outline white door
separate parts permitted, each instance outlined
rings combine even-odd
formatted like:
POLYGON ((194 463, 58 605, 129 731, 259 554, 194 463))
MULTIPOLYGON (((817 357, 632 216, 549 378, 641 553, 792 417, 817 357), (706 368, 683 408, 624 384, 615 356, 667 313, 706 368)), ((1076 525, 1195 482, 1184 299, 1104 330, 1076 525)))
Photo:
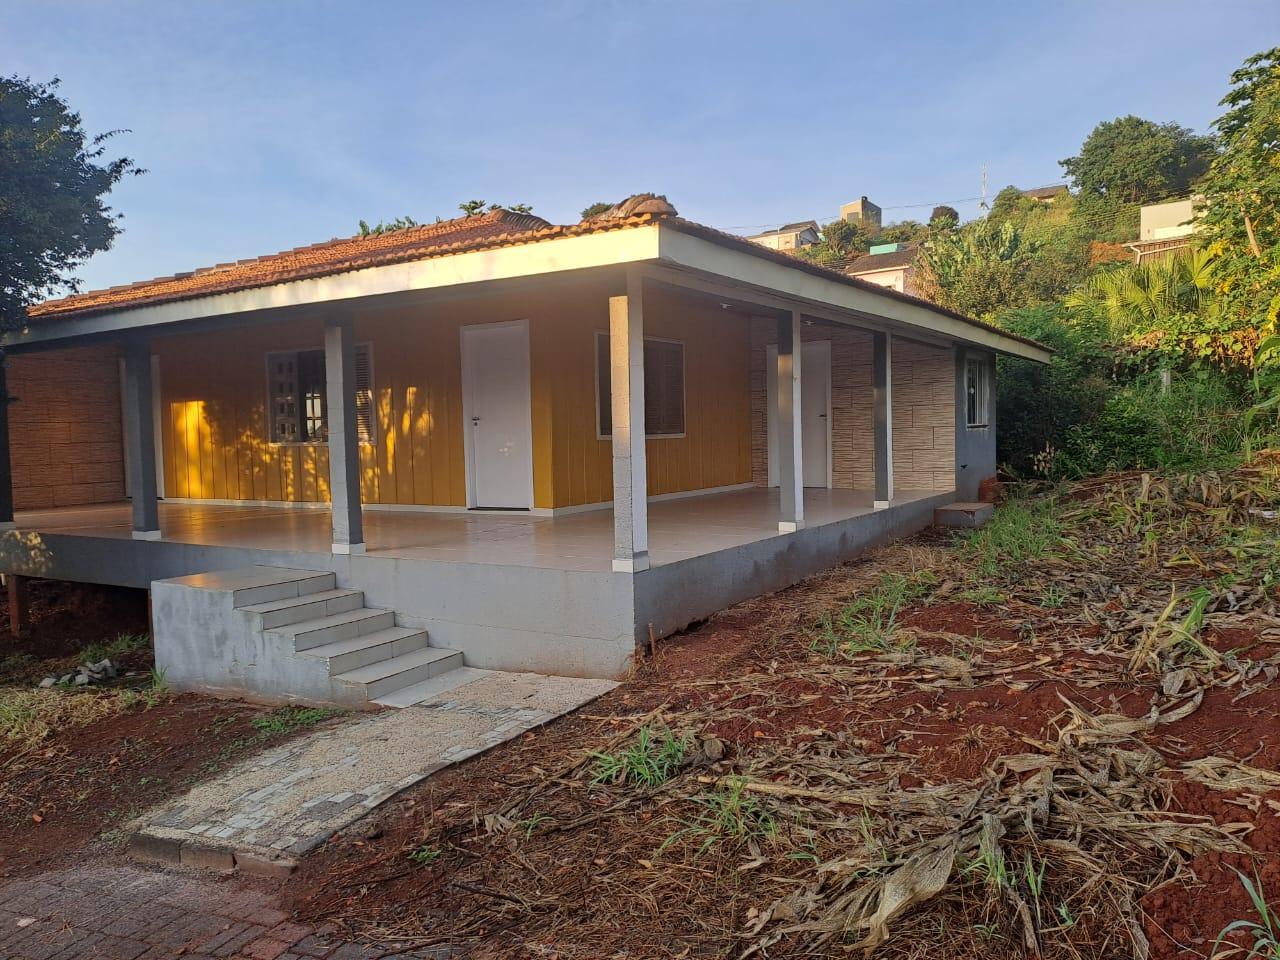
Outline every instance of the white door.
POLYGON ((525 320, 507 322, 464 326, 461 331, 463 395, 469 506, 481 509, 532 509, 532 445, 528 326, 525 320))
MULTIPOLYGON (((804 486, 827 488, 830 484, 830 341, 803 341, 801 365, 801 408, 804 486)), ((776 421, 777 375, 777 346, 768 345, 766 357, 768 462, 768 479, 771 486, 779 485, 776 421)))

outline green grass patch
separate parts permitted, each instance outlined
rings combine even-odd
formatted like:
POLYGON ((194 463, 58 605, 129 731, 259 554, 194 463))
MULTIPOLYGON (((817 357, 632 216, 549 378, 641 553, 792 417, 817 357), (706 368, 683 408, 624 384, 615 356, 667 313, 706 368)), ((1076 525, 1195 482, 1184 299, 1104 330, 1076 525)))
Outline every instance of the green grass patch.
POLYGON ((591 782, 617 784, 629 783, 644 787, 655 787, 667 781, 678 771, 692 748, 692 738, 687 735, 678 738, 671 730, 665 728, 655 731, 646 725, 638 733, 634 743, 615 753, 592 753, 596 763, 591 782))
POLYGON ((991 577, 1048 556, 1063 541, 1058 505, 1052 497, 1037 499, 1013 499, 999 509, 985 526, 962 536, 960 546, 960 555, 970 566, 971 571, 978 577, 991 577))
POLYGON ((285 705, 276 708, 266 714, 251 719, 252 726, 265 736, 281 735, 318 724, 338 714, 342 711, 326 708, 285 705))
POLYGON ((439 848, 429 844, 422 844, 411 851, 408 855, 408 859, 415 864, 421 866, 429 866, 434 864, 439 860, 442 855, 443 851, 439 848))
POLYGON ((812 650, 830 657, 839 655, 850 656, 873 651, 884 651, 895 645, 898 615, 904 606, 927 596, 937 583, 937 577, 927 570, 909 576, 895 573, 885 574, 871 591, 858 597, 834 614, 827 614, 818 622, 816 634, 810 644, 812 650))
POLYGON ((769 811, 757 798, 746 792, 745 783, 740 777, 714 792, 690 798, 697 811, 692 817, 678 821, 683 825, 664 840, 657 851, 659 855, 675 844, 686 839, 701 839, 696 855, 700 856, 716 845, 737 847, 750 842, 759 842, 773 839, 778 833, 778 823, 769 811))
POLYGON ((149 648, 151 643, 150 636, 146 634, 133 634, 123 633, 111 640, 91 643, 82 650, 79 656, 81 663, 97 663, 104 659, 110 659, 115 660, 127 654, 149 648))

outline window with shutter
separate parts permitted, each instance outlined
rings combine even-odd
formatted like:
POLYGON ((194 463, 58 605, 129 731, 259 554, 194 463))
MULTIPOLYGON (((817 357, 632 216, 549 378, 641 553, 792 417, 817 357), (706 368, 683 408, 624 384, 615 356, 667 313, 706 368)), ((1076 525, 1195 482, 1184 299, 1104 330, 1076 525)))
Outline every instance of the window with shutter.
MULTIPOLYGON (((273 443, 325 443, 328 439, 327 383, 323 349, 267 353, 269 436, 273 443)), ((357 344, 355 353, 356 425, 360 443, 373 443, 375 435, 373 401, 372 353, 370 344, 357 344)))
MULTIPOLYGON (((644 344, 645 384, 645 433, 648 438, 679 437, 685 434, 685 379, 684 344, 680 341, 646 338, 644 344)), ((611 436, 610 340, 608 333, 596 333, 597 401, 598 435, 602 438, 611 436)))

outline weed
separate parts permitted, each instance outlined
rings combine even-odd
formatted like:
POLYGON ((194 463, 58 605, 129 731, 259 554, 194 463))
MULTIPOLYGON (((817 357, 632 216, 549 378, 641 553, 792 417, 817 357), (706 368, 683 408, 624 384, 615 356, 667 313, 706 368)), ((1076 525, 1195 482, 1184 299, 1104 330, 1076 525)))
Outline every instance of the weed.
POLYGON ((112 640, 95 642, 88 645, 80 653, 80 662, 95 663, 105 659, 115 659, 150 646, 150 637, 146 634, 134 634, 122 633, 112 640))
POLYGON ((715 845, 727 843, 735 846, 772 838, 777 834, 777 822, 760 801, 745 791, 745 781, 737 777, 727 786, 714 793, 694 797, 690 800, 700 810, 691 820, 679 821, 683 826, 666 838, 658 848, 659 855, 678 841, 690 837, 702 837, 702 842, 696 854, 700 856, 715 845))
POLYGON ((530 838, 538 825, 542 822, 551 818, 544 815, 535 815, 528 818, 522 819, 514 822, 513 826, 522 831, 526 840, 530 838))
POLYGON ((420 866, 429 866, 437 862, 442 855, 442 850, 435 846, 428 844, 423 844, 410 851, 407 858, 412 862, 420 866))
POLYGON ((1062 538, 1057 504, 1051 497, 1036 500, 1014 499, 999 509, 985 526, 964 536, 961 543, 961 552, 978 578, 992 577, 1004 571, 1017 568, 1044 557, 1060 544, 1062 538))
POLYGON ((1057 913, 1062 925, 1064 929, 1069 929, 1075 925, 1076 919, 1073 914, 1068 903, 1063 902, 1058 905, 1057 909, 1057 913))
POLYGON ((894 643, 898 614, 904 605, 927 595, 936 582, 936 575, 923 571, 908 577, 894 573, 884 574, 873 590, 858 597, 834 615, 827 614, 818 622, 818 633, 811 642, 811 649, 829 656, 854 656, 861 653, 888 650, 894 643))
POLYGON ((975 875, 997 894, 1012 888, 1014 878, 1003 852, 995 838, 994 828, 988 823, 984 828, 977 855, 963 868, 962 874, 966 876, 975 875))
POLYGON ((325 708, 307 707, 285 705, 278 707, 268 713, 251 719, 251 725, 264 736, 271 736, 283 734, 317 724, 338 714, 339 711, 325 708))
POLYGON ((990 586, 979 586, 962 591, 959 595, 959 599, 966 601, 980 607, 992 607, 999 606, 1005 603, 1007 599, 1003 593, 994 587, 990 586))
POLYGON ((1045 588, 1040 599, 1040 607, 1048 609, 1056 609, 1062 607, 1065 603, 1067 598, 1065 592, 1055 583, 1048 583, 1045 588))
POLYGON ((0 743, 10 743, 22 746, 31 746, 48 736, 54 730, 83 726, 120 713, 131 706, 122 695, 115 693, 84 693, 70 694, 57 690, 0 690, 0 743))
POLYGON ((1240 953, 1245 948, 1236 948, 1225 940, 1231 933, 1242 932, 1253 941, 1245 956, 1246 960, 1280 960, 1280 910, 1268 904, 1260 879, 1256 874, 1253 880, 1239 871, 1235 870, 1258 915, 1256 920, 1237 919, 1224 927, 1215 940, 1213 957, 1224 957, 1240 953), (1221 946, 1227 946, 1229 950, 1219 951, 1221 946))
POLYGON ((687 735, 677 738, 671 730, 663 728, 657 735, 647 726, 640 729, 634 744, 616 753, 593 753, 596 764, 592 782, 616 784, 630 783, 644 787, 655 787, 665 782, 680 769, 692 745, 692 738, 687 735))

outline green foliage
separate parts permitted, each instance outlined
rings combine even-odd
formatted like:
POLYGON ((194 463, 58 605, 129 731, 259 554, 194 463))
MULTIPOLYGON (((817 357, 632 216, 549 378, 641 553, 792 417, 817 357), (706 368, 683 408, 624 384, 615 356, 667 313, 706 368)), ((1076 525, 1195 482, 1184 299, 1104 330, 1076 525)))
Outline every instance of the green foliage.
MULTIPOLYGON (((873 238, 872 243, 877 244, 899 243, 904 244, 922 242, 934 227, 933 223, 926 225, 913 220, 905 220, 887 225, 873 238)), ((948 226, 946 222, 939 222, 938 229, 954 229, 954 224, 948 226)))
POLYGON ((399 231, 419 226, 419 222, 408 216, 403 216, 388 222, 379 222, 372 227, 362 218, 358 223, 359 235, 363 237, 399 231))
POLYGON ((1004 570, 1022 568, 1050 554, 1061 542, 1061 526, 1058 518, 1059 508, 1052 496, 1032 500, 1015 498, 1003 505, 984 526, 962 536, 961 553, 977 577, 991 577, 1004 570))
POLYGON ((894 643, 898 614, 904 605, 927 595, 937 580, 931 573, 922 572, 909 577, 894 573, 885 574, 873 590, 856 598, 834 614, 826 614, 819 621, 816 634, 811 643, 811 648, 828 656, 855 656, 862 653, 888 650, 894 643))
POLYGON ((938 230, 949 230, 954 229, 959 225, 960 215, 955 208, 945 205, 934 206, 930 215, 929 224, 930 228, 938 230))
POLYGON ((251 722, 252 726, 262 734, 268 736, 284 734, 315 725, 336 715, 340 712, 331 709, 285 705, 276 708, 266 714, 253 718, 251 722))
POLYGON ((1227 925, 1219 934, 1214 944, 1214 957, 1240 954, 1239 950, 1218 951, 1219 947, 1228 946, 1227 938, 1234 933, 1243 933, 1252 941, 1243 955, 1246 960, 1280 960, 1280 910, 1268 904, 1260 877, 1256 874, 1253 880, 1239 871, 1235 870, 1257 914, 1257 920, 1238 919, 1227 925))
POLYGON ((483 200, 471 200, 459 204, 458 209, 466 216, 476 216, 488 211, 495 211, 504 209, 514 213, 525 214, 531 214, 533 209, 530 204, 522 203, 506 205, 495 203, 488 203, 483 200))
POLYGON ((608 202, 596 202, 583 209, 581 213, 581 218, 585 220, 598 215, 612 208, 615 204, 608 202))
POLYGON ((109 641, 91 643, 80 652, 80 661, 86 663, 95 663, 105 659, 116 659, 130 653, 148 648, 150 644, 150 637, 146 634, 121 634, 109 641))
POLYGON ((741 778, 734 778, 726 785, 722 785, 716 792, 690 798, 697 811, 692 818, 680 821, 684 826, 667 837, 657 850, 659 855, 680 840, 691 837, 702 839, 697 851, 699 856, 716 845, 735 847, 745 844, 772 839, 777 833, 777 821, 758 799, 746 792, 745 783, 741 778))
POLYGON ((421 866, 428 866, 432 865, 438 861, 442 855, 443 851, 434 845, 424 844, 413 849, 408 855, 408 859, 415 864, 421 866))
POLYGON ((485 209, 486 201, 482 200, 471 200, 459 204, 458 209, 466 216, 475 216, 483 213, 485 209))
POLYGON ((839 218, 820 228, 818 242, 797 251, 797 256, 822 264, 828 264, 867 252, 871 243, 878 241, 874 230, 859 221, 847 221, 839 218))
POLYGON ((1214 138, 1200 135, 1175 123, 1160 124, 1130 115, 1099 123, 1083 142, 1078 155, 1062 160, 1061 164, 1080 194, 1088 200, 1103 201, 1113 207, 1123 204, 1141 204, 1189 193, 1193 184, 1205 173, 1214 155, 1214 138))
POLYGON ((692 738, 688 736, 677 737, 666 727, 656 734, 646 725, 639 732, 634 744, 616 753, 592 753, 596 763, 592 783, 626 784, 630 783, 643 787, 656 787, 665 782, 681 768, 692 746, 692 738))
POLYGON ((918 284, 925 297, 945 307, 968 316, 988 318, 1005 309, 1031 304, 1023 283, 1042 244, 1029 239, 1012 223, 977 219, 954 231, 934 233, 922 247, 919 256, 920 276, 918 284))
POLYGON ((1238 323, 1260 329, 1263 336, 1276 332, 1280 312, 1280 46, 1248 58, 1230 77, 1232 88, 1220 102, 1228 111, 1214 123, 1222 146, 1201 186, 1206 202, 1202 222, 1202 238, 1206 249, 1214 256, 1217 287, 1238 323))
POLYGON ((39 84, 16 76, 0 79, 0 331, 23 327, 28 305, 65 289, 79 289, 71 273, 94 253, 108 249, 120 230, 120 217, 103 200, 124 175, 143 173, 129 158, 104 160, 108 142, 122 130, 91 136, 82 129, 80 117, 58 95, 59 80, 39 84))

